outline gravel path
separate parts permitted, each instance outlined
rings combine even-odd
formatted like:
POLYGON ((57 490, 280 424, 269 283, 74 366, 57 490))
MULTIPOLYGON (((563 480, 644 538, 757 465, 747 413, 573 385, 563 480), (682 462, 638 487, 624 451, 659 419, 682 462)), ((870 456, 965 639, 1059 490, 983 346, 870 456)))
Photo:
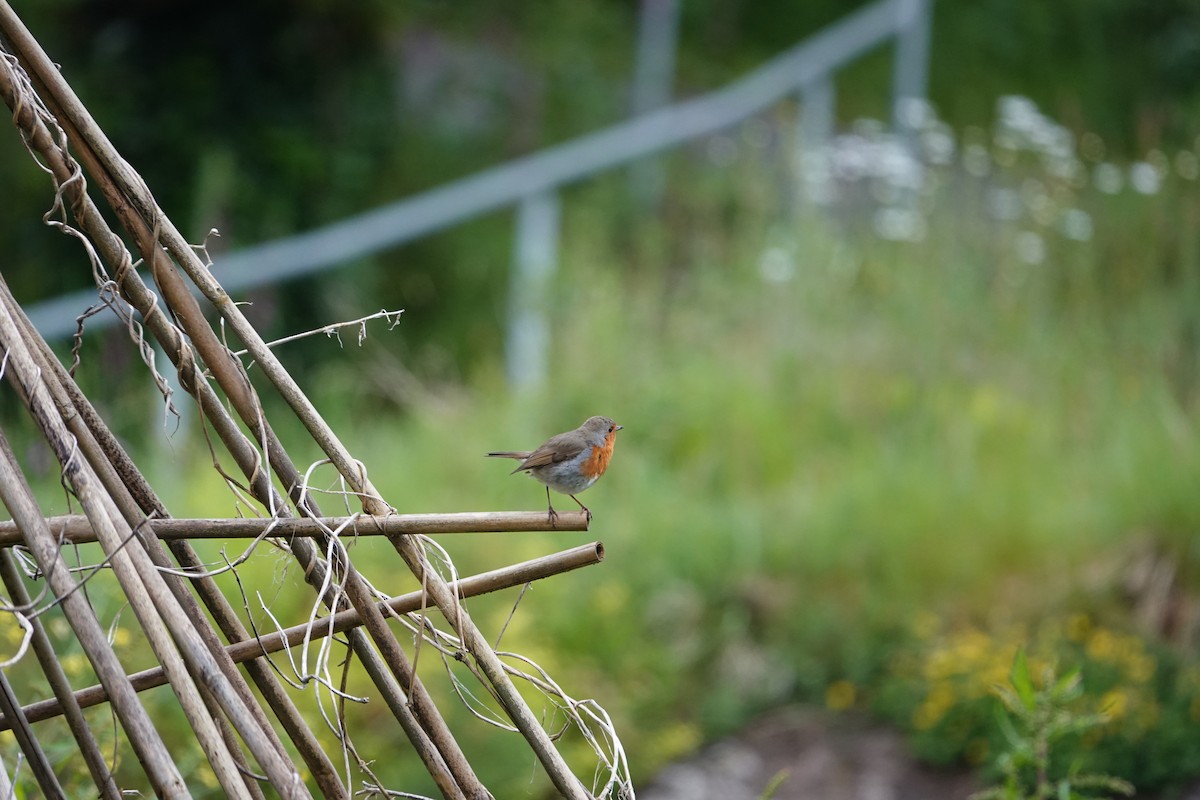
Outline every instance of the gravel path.
POLYGON ((919 764, 908 755, 900 734, 868 720, 850 715, 832 715, 810 709, 790 708, 768 713, 731 737, 711 745, 687 760, 667 767, 650 784, 638 790, 638 800, 759 800, 770 785, 777 784, 771 800, 962 800, 981 787, 971 774, 962 770, 939 770, 919 764))

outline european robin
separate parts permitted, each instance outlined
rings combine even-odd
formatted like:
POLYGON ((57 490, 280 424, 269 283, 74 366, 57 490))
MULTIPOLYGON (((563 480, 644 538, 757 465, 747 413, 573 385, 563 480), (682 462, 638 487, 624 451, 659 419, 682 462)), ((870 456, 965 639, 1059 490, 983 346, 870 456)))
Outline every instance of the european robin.
POLYGON ((518 459, 521 463, 511 474, 524 471, 546 487, 549 519, 553 526, 557 516, 550 500, 550 488, 569 496, 585 511, 590 522, 592 512, 574 496, 593 485, 606 470, 612 457, 616 434, 623 427, 607 417, 593 416, 576 429, 552 437, 534 451, 509 451, 489 452, 486 456, 518 459))

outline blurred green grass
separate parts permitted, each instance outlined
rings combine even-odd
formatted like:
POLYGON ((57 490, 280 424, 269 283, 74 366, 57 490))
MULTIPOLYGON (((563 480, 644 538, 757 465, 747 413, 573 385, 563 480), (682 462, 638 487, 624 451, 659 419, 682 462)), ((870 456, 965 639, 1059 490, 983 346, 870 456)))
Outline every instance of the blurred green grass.
MULTIPOLYGON (((931 216, 929 241, 912 245, 848 235, 818 218, 793 229, 727 230, 715 257, 699 257, 678 275, 622 269, 623 254, 594 235, 577 246, 568 234, 554 307, 551 386, 537 395, 513 395, 490 370, 409 414, 334 420, 385 496, 401 511, 539 509, 542 488, 480 455, 494 447, 528 447, 592 414, 607 414, 625 425, 610 473, 584 499, 596 513, 592 531, 608 548, 605 564, 539 584, 524 600, 505 643, 536 655, 566 687, 600 700, 612 713, 642 781, 661 763, 774 703, 821 698, 827 685, 843 676, 866 682, 886 663, 894 636, 920 611, 964 619, 1035 614, 1047 603, 1060 603, 1085 570, 1142 527, 1188 537, 1200 520, 1194 489, 1200 466, 1195 435, 1195 386, 1175 384, 1166 355, 1175 329, 1194 308, 1195 263, 1183 293, 1153 282, 1134 252, 1108 251, 1105 243, 1146 237, 1144 216, 1171 215, 1174 199, 1129 197, 1128 204, 1158 207, 1127 222, 1116 209, 1104 241, 1068 246, 1037 268, 1013 262, 1002 242, 959 235, 971 212, 946 203, 931 216), (795 260, 785 281, 764 278, 760 265, 768 250, 795 260), (1135 287, 1126 300, 1111 296, 1109 266, 1135 287)), ((462 571, 481 570, 584 540, 584 535, 460 536, 444 542, 462 571)), ((382 588, 396 576, 395 559, 373 542, 363 570, 382 588)), ((530 759, 516 758, 497 786, 523 795, 530 759)), ((497 631, 512 599, 483 603, 482 617, 497 631)), ((585 197, 565 224, 569 232, 595 222, 585 197)))
MULTIPOLYGON (((777 702, 818 698, 837 677, 867 682, 886 660, 896 632, 921 611, 963 619, 1028 615, 1063 599, 1088 566, 1142 527, 1179 537, 1193 534, 1200 519, 1194 385, 1177 385, 1166 357, 1181 318, 1194 310, 1195 262, 1181 292, 1145 276, 1157 266, 1106 244, 1146 238, 1151 260, 1162 243, 1143 228, 1174 214, 1175 201, 1165 197, 1126 199, 1137 211, 1131 224, 1116 207, 1101 242, 1063 245, 1052 261, 1035 267, 1015 263, 1000 241, 961 236, 970 211, 939 205, 926 243, 889 243, 849 234, 819 218, 792 229, 760 225, 752 236, 726 230, 727 240, 674 275, 622 268, 623 253, 593 235, 577 245, 569 232, 596 221, 584 197, 569 215, 554 315, 551 386, 540 394, 512 395, 489 370, 410 414, 332 418, 379 487, 400 511, 541 508, 541 487, 480 456, 487 449, 528 447, 596 412, 624 423, 611 472, 583 499, 596 511, 592 531, 608 548, 603 565, 541 583, 524 600, 506 644, 538 655, 566 687, 601 701, 615 716, 638 777, 647 778, 661 762, 777 702), (763 277, 763 257, 795 261, 784 281, 763 277), (1134 290, 1123 300, 1104 284, 1126 272, 1134 290)), ((462 571, 484 569, 585 540, 583 534, 451 537, 445 543, 462 571)), ((377 585, 391 587, 397 567, 384 546, 372 542, 363 569, 377 585)), ((512 793, 528 779, 528 757, 508 774, 492 762, 479 767, 512 793)), ((501 624, 512 598, 478 604, 493 631, 501 624)))
MULTIPOLYGON (((465 574, 599 538, 608 552, 603 564, 541 582, 526 595, 504 637, 505 646, 534 657, 575 697, 594 697, 613 714, 637 779, 767 707, 797 700, 822 702, 834 682, 867 687, 882 674, 912 621, 926 614, 962 622, 1008 621, 1072 611, 1121 616, 1109 592, 1079 593, 1090 567, 1121 552, 1131 532, 1150 531, 1186 553, 1200 524, 1197 349, 1200 267, 1191 231, 1200 207, 1193 182, 1171 177, 1157 194, 1108 196, 1079 185, 1061 202, 1087 208, 1096 231, 1090 241, 1070 241, 1043 225, 1046 258, 1029 264, 1013 249, 1021 225, 986 220, 982 197, 989 186, 1043 179, 1027 165, 974 184, 946 169, 941 187, 921 197, 928 233, 918 242, 882 241, 853 210, 795 216, 781 212, 777 167, 764 155, 695 179, 687 201, 668 199, 669 231, 630 223, 619 180, 607 180, 569 193, 553 308, 550 386, 541 392, 513 393, 504 384, 499 365, 481 361, 461 382, 390 394, 412 375, 389 351, 391 339, 427 322, 417 316, 318 370, 310 388, 319 406, 398 512, 542 508, 542 487, 481 456, 491 448, 527 448, 595 413, 623 423, 611 471, 583 499, 596 513, 590 534, 463 535, 441 540, 465 574)), ((485 782, 501 797, 541 796, 547 787, 521 741, 474 722, 452 701, 430 650, 421 666, 485 782)), ((177 517, 232 514, 231 502, 195 440, 158 453, 151 473, 177 517)), ((376 751, 380 776, 418 792, 427 782, 417 764, 374 705, 354 710, 364 751, 376 751)), ((240 570, 243 584, 267 595, 286 625, 301 619, 310 597, 277 555, 261 554, 240 570)), ((353 547, 356 564, 375 585, 395 595, 415 586, 386 543, 362 540, 353 547)), ((516 595, 511 592, 469 603, 488 636, 499 634, 516 595)), ((301 464, 319 459, 292 422, 276 422, 301 464)), ((563 745, 583 775, 591 772, 583 744, 569 735, 563 745)), ((674 176, 693 167, 685 154, 668 161, 674 176)), ((314 482, 334 484, 326 467, 314 482)))

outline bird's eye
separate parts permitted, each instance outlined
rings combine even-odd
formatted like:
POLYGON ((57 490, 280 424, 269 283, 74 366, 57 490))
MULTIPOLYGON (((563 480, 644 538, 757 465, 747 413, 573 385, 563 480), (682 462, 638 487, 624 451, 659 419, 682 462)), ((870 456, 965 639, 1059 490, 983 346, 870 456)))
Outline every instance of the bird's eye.
POLYGON ((610 425, 608 432, 613 432, 615 429, 615 425, 610 425))

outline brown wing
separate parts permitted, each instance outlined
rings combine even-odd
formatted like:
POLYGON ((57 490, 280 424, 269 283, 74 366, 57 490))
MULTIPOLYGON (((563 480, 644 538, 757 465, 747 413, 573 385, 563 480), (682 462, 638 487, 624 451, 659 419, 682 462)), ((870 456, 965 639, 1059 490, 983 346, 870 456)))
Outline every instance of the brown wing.
POLYGON ((576 456, 585 448, 584 438, 574 431, 554 436, 530 454, 513 472, 517 472, 570 459, 576 456))

